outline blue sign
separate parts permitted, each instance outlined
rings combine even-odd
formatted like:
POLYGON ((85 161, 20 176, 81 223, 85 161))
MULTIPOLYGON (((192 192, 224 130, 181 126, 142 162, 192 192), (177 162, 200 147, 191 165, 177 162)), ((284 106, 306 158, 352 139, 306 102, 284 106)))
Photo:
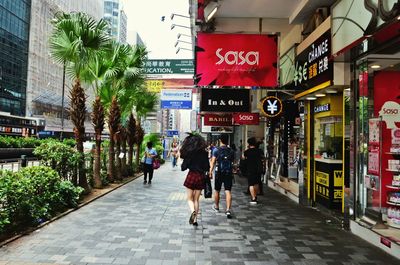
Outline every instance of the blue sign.
POLYGON ((192 109, 192 101, 161 101, 161 108, 164 109, 192 109))
POLYGON ((192 109, 192 90, 190 89, 164 89, 162 90, 161 91, 161 108, 164 109, 192 109))
POLYGON ((176 130, 167 130, 166 133, 167 137, 169 137, 178 136, 179 134, 180 133, 176 130))

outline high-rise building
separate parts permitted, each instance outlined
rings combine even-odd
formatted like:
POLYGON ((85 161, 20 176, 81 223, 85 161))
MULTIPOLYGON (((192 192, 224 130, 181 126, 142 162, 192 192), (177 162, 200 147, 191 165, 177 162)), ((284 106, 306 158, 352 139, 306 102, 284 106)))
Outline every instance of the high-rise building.
MULTIPOLYGON (((103 17, 103 0, 88 0, 84 1, 78 0, 31 0, 31 13, 29 47, 29 60, 27 73, 28 77, 26 93, 26 116, 46 118, 46 130, 51 131, 61 131, 62 98, 63 84, 63 66, 55 62, 50 53, 49 42, 49 38, 52 32, 53 28, 50 22, 54 17, 57 12, 84 12, 99 20, 103 17)), ((68 108, 69 105, 68 92, 71 87, 72 81, 66 74, 65 86, 64 107, 68 108)), ((94 92, 90 87, 85 90, 88 96, 87 107, 91 107, 91 102, 94 97, 94 92)), ((68 114, 65 110, 65 122, 64 131, 72 132, 72 124, 68 119, 68 114)), ((89 129, 93 126, 87 126, 89 129)))
POLYGON ((25 116, 26 94, 27 75, 28 59, 29 31, 31 8, 31 0, 4 0, 0 2, 0 111, 11 113, 12 115, 25 116))
POLYGON ((127 17, 122 7, 122 3, 118 0, 104 0, 104 19, 110 24, 109 30, 109 34, 116 40, 122 43, 126 43, 127 33, 127 17))

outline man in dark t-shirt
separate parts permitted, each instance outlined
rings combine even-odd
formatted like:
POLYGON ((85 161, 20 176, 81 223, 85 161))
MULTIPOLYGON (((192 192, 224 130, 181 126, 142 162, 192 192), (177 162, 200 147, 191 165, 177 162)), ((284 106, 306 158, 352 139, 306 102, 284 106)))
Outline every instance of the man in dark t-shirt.
POLYGON ((259 190, 259 183, 261 183, 261 177, 263 170, 263 162, 264 158, 263 151, 257 148, 257 140, 253 137, 248 139, 247 144, 248 142, 249 148, 244 152, 244 156, 246 167, 245 175, 248 178, 248 182, 251 198, 250 204, 257 204, 257 194, 259 190))

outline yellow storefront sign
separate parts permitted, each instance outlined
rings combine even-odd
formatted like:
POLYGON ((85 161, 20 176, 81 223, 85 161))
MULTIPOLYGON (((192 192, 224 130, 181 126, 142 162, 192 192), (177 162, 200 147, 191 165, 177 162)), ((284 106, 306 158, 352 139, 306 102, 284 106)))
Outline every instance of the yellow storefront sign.
POLYGON ((315 173, 316 179, 316 183, 317 183, 324 186, 329 187, 329 174, 323 172, 317 171, 315 173))
POLYGON ((334 199, 342 199, 342 190, 334 190, 334 199))
POLYGON ((146 80, 146 87, 149 92, 156 93, 160 93, 161 89, 163 89, 164 85, 164 81, 162 80, 146 80))
POLYGON ((343 184, 343 172, 340 170, 335 170, 334 173, 334 186, 337 187, 341 187, 343 184))

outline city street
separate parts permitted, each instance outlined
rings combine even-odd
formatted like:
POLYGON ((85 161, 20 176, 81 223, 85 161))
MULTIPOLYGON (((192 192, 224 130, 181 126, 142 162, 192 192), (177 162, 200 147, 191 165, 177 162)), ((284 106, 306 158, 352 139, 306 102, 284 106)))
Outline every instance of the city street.
POLYGON ((233 219, 227 219, 223 212, 217 214, 211 209, 212 201, 206 198, 201 201, 201 211, 198 228, 188 224, 189 214, 183 183, 185 174, 178 169, 172 169, 168 163, 155 172, 152 185, 143 185, 143 178, 139 178, 80 209, 38 230, 11 243, 0 249, 0 264, 155 264, 245 264, 249 265, 264 264, 274 265, 305 264, 399 264, 397 260, 348 232, 341 230, 337 224, 313 209, 300 206, 274 191, 266 190, 265 195, 259 197, 260 204, 254 206, 250 206, 248 196, 243 193, 246 188, 244 179, 237 179, 233 191, 233 219))

